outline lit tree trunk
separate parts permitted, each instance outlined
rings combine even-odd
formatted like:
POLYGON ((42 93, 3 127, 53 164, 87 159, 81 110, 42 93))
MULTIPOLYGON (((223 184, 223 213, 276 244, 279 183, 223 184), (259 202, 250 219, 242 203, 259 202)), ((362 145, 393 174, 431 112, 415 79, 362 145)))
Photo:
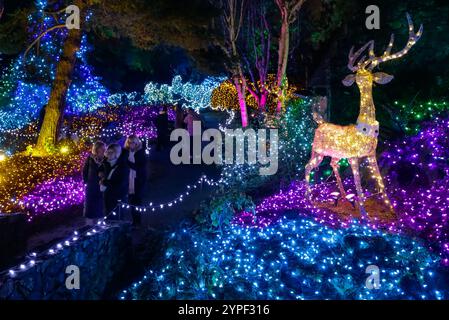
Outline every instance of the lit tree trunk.
POLYGON ((231 74, 232 81, 237 91, 239 104, 241 115, 242 127, 246 127, 248 124, 248 119, 246 101, 246 80, 243 73, 237 48, 237 42, 241 28, 243 23, 245 0, 223 0, 222 2, 223 10, 222 21, 225 33, 225 43, 228 45, 223 48, 229 60, 227 68, 231 74))
POLYGON ((248 119, 246 101, 246 87, 244 83, 240 78, 241 77, 235 77, 233 81, 237 91, 240 110, 241 116, 242 127, 246 127, 248 124, 248 119))
POLYGON ((284 100, 284 88, 288 58, 289 46, 289 24, 286 18, 284 18, 284 14, 282 14, 282 22, 279 41, 278 56, 278 69, 277 73, 276 84, 278 88, 278 94, 277 113, 280 113, 282 109, 284 100))
POLYGON ((65 41, 62 55, 57 66, 56 75, 52 87, 49 100, 45 108, 45 115, 39 135, 36 150, 39 153, 46 153, 46 145, 53 145, 57 142, 57 138, 64 114, 66 103, 66 98, 76 61, 76 54, 80 47, 81 39, 81 30, 73 29, 68 32, 67 38, 65 41))
MULTIPOLYGON (((35 149, 34 154, 39 155, 44 155, 48 153, 48 147, 56 144, 60 128, 62 124, 65 110, 67 93, 72 80, 73 73, 76 63, 76 55, 80 47, 82 34, 81 29, 69 29, 66 40, 64 42, 63 49, 56 68, 56 74, 52 86, 49 100, 45 107, 45 113, 35 149)), ((75 0, 73 4, 79 8, 81 17, 79 21, 83 21, 83 11, 86 6, 86 0, 75 0)), ((56 28, 65 27, 65 22, 45 31, 41 36, 50 31, 56 28)), ((35 44, 33 43, 26 52, 35 44)), ((56 13, 64 12, 64 9, 56 13)))
POLYGON ((266 9, 263 4, 263 1, 252 1, 248 11, 247 33, 246 38, 248 43, 247 47, 245 60, 248 72, 253 83, 247 84, 247 89, 255 100, 261 113, 265 112, 269 93, 267 89, 267 83, 270 58, 271 36, 270 29, 266 17, 266 9))
POLYGON ((265 112, 266 110, 266 106, 268 98, 268 91, 266 90, 265 89, 262 93, 259 103, 259 107, 262 112, 265 112))
POLYGON ((290 24, 295 21, 298 13, 305 1, 306 0, 275 0, 281 15, 281 28, 279 40, 278 57, 278 66, 276 84, 278 88, 278 100, 277 109, 278 115, 281 111, 285 100, 285 94, 287 82, 286 74, 289 50, 290 35, 289 34, 290 24))

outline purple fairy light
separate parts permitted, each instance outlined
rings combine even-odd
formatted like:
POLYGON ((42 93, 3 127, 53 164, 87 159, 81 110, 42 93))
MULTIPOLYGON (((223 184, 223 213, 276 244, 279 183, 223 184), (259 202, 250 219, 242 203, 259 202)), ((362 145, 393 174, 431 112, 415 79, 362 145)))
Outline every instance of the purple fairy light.
POLYGON ((77 176, 70 176, 68 177, 59 177, 55 179, 46 181, 38 185, 29 193, 22 198, 19 203, 22 207, 30 211, 31 216, 38 214, 46 213, 65 208, 82 203, 84 199, 84 186, 81 177, 77 176))

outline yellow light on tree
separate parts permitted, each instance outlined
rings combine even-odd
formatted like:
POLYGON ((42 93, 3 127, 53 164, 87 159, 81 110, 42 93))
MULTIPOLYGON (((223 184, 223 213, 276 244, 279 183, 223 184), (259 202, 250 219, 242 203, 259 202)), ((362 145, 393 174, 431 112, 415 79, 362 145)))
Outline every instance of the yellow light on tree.
POLYGON ((60 153, 65 154, 69 153, 70 150, 68 146, 61 146, 60 151, 60 153))

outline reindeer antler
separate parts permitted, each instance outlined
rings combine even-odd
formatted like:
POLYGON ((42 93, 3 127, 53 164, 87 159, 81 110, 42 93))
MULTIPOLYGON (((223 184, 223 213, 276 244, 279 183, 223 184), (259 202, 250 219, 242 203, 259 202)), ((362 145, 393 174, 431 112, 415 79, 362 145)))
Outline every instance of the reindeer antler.
POLYGON ((368 42, 356 52, 354 53, 353 54, 354 46, 351 49, 348 56, 348 67, 351 71, 355 71, 354 72, 358 70, 361 63, 363 63, 365 56, 362 57, 359 61, 357 65, 354 65, 358 58, 365 49, 369 46, 370 48, 370 55, 371 57, 371 52, 373 52, 374 45, 374 41, 372 40, 368 42))
POLYGON ((363 62, 360 66, 362 68, 368 68, 370 71, 380 63, 399 58, 403 56, 408 53, 412 46, 421 38, 423 30, 423 26, 421 23, 419 30, 415 34, 413 22, 410 15, 407 13, 406 15, 407 17, 409 33, 409 37, 407 43, 403 49, 395 53, 391 54, 391 52, 394 42, 394 34, 391 35, 390 41, 385 51, 381 56, 377 57, 374 54, 374 52, 370 51, 370 58, 363 62))
POLYGON ((351 48, 349 55, 348 68, 354 72, 360 69, 367 69, 371 71, 375 67, 381 63, 401 57, 408 53, 412 46, 421 38, 423 31, 423 25, 421 24, 418 32, 414 33, 414 27, 413 22, 410 15, 408 13, 406 14, 407 18, 409 31, 409 37, 406 46, 402 50, 392 54, 391 53, 395 38, 393 33, 391 36, 390 41, 384 53, 380 57, 375 56, 374 51, 374 41, 372 40, 367 43, 362 47, 355 53, 353 53, 354 47, 351 48), (369 46, 369 57, 365 60, 366 55, 361 57, 363 58, 358 59, 362 52, 366 50, 369 46), (355 65, 355 62, 358 60, 360 61, 355 65))

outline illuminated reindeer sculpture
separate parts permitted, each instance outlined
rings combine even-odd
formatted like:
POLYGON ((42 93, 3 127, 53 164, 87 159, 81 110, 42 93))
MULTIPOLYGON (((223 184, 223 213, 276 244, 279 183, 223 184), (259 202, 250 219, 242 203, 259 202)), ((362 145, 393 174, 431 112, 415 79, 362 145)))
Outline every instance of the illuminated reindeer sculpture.
POLYGON ((392 80, 393 76, 380 72, 373 73, 373 69, 381 63, 404 56, 421 37, 423 29, 421 24, 419 31, 415 33, 411 17, 407 13, 409 36, 406 46, 400 51, 396 53, 391 53, 394 40, 394 34, 391 35, 391 39, 385 52, 377 58, 374 53, 374 40, 370 41, 354 53, 354 47, 350 49, 348 67, 354 74, 350 74, 342 81, 345 86, 351 86, 355 81, 360 91, 360 112, 355 125, 341 126, 325 122, 321 117, 314 117, 317 121, 318 127, 315 131, 311 158, 305 168, 305 174, 307 185, 307 194, 310 198, 310 174, 313 169, 319 166, 325 156, 331 156, 331 164, 342 197, 347 197, 338 171, 339 167, 338 161, 343 158, 348 159, 353 173, 358 199, 358 209, 362 216, 366 215, 364 204, 365 200, 361 184, 359 169, 359 163, 362 158, 368 158, 371 175, 375 180, 381 196, 385 203, 394 211, 385 191, 384 183, 379 170, 376 158, 377 139, 379 131, 379 124, 375 117, 375 108, 372 96, 373 81, 379 84, 386 84, 392 80), (359 59, 360 55, 368 48, 368 54, 359 59))

